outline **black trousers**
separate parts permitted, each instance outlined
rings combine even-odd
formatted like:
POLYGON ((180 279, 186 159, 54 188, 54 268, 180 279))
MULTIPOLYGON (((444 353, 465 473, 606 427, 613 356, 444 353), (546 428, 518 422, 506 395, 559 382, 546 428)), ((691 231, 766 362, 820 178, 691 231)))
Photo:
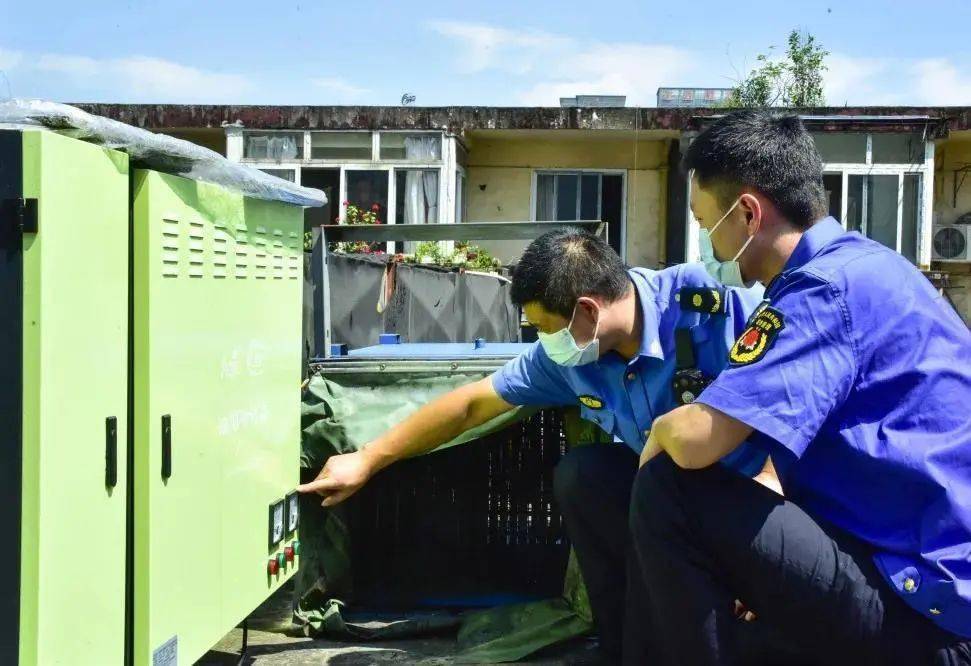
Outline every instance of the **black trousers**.
POLYGON ((717 466, 691 471, 678 468, 664 453, 640 470, 634 485, 630 515, 632 536, 649 603, 641 627, 655 637, 653 654, 643 663, 689 665, 753 663, 762 664, 971 664, 971 642, 943 630, 905 604, 876 571, 870 546, 808 515, 800 507, 756 483, 717 466), (736 620, 733 602, 738 599, 758 616, 754 622, 736 620))
POLYGON ((650 636, 641 631, 638 625, 648 606, 629 536, 629 513, 631 491, 638 466, 638 456, 628 447, 618 444, 602 444, 581 447, 571 450, 557 465, 554 475, 554 493, 583 575, 602 647, 614 662, 634 664, 644 663, 649 647, 650 636), (635 623, 631 631, 624 626, 627 622, 635 623))

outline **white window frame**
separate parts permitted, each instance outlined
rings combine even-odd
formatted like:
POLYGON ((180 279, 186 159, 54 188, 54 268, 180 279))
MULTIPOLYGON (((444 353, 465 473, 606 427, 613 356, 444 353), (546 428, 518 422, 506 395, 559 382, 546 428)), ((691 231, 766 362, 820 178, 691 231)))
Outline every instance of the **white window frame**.
POLYGON ((273 165, 303 163, 308 161, 308 139, 304 130, 284 129, 249 129, 233 126, 227 126, 226 130, 227 142, 227 159, 249 165, 261 165, 256 168, 277 168, 273 165), (300 142, 304 157, 287 160, 277 161, 267 158, 245 158, 245 136, 247 134, 303 134, 300 142))
POLYGON ((367 162, 367 160, 344 158, 311 158, 312 140, 314 134, 349 134, 370 135, 371 141, 371 161, 376 162, 376 133, 369 130, 308 130, 304 132, 304 163, 307 165, 323 166, 321 165, 336 166, 353 162, 367 162))
MULTIPOLYGON (((933 184, 935 145, 932 140, 925 140, 924 162, 912 163, 873 163, 872 156, 873 134, 868 132, 866 142, 866 161, 862 163, 823 163, 823 174, 837 174, 841 176, 841 200, 840 221, 845 229, 847 225, 848 176, 894 175, 898 176, 898 189, 895 251, 902 252, 903 230, 903 196, 904 176, 909 175, 920 175, 918 196, 916 261, 918 266, 925 269, 930 268, 933 200, 933 184)), ((861 234, 867 235, 867 210, 861 211, 861 234)), ((863 180, 863 206, 866 207, 868 181, 863 180)))
MULTIPOLYGON (((258 169, 291 169, 295 171, 295 184, 302 184, 302 167, 327 168, 340 169, 339 200, 336 204, 340 224, 346 221, 343 203, 346 198, 346 172, 354 170, 388 171, 388 218, 384 223, 396 225, 396 184, 394 173, 396 169, 413 170, 437 170, 439 175, 439 223, 455 223, 456 175, 459 171, 467 176, 467 170, 457 163, 459 137, 440 130, 319 130, 246 128, 240 125, 227 125, 225 129, 227 144, 227 158, 232 161, 242 163, 258 169), (277 132, 288 133, 303 133, 303 159, 280 162, 266 159, 243 158, 246 132, 265 134, 277 132), (311 159, 312 137, 313 133, 368 133, 371 137, 371 160, 323 159, 311 159), (441 160, 419 161, 404 159, 380 159, 380 139, 383 134, 423 134, 440 136, 441 145, 441 160)), ((452 241, 442 241, 443 249, 451 251, 452 241)), ((626 180, 625 176, 625 211, 626 216, 626 180)))
MULTIPOLYGON (((620 227, 621 238, 620 236, 621 258, 626 261, 627 248, 628 172, 624 169, 552 168, 539 168, 532 171, 531 177, 530 200, 530 221, 537 221, 538 193, 538 175, 555 175, 576 174, 581 176, 590 174, 605 175, 620 175, 622 179, 622 201, 620 227)), ((598 191, 598 211, 602 212, 601 208, 602 200, 602 179, 598 191)), ((577 187, 577 211, 580 207, 580 196, 582 187, 577 187)))
POLYGON ((404 165, 413 165, 417 163, 415 160, 401 159, 380 158, 380 136, 385 135, 399 134, 408 135, 438 135, 440 138, 440 150, 441 160, 432 162, 437 165, 445 164, 448 160, 446 154, 452 142, 447 140, 448 137, 440 130, 381 130, 373 133, 377 137, 374 148, 373 159, 383 164, 404 165))
POLYGON ((438 172, 438 223, 450 223, 455 221, 455 199, 457 150, 455 144, 459 139, 440 130, 313 130, 291 129, 248 129, 239 125, 226 125, 226 158, 259 169, 291 169, 295 172, 294 181, 298 185, 302 184, 301 167, 332 168, 340 170, 340 200, 336 205, 341 225, 346 221, 343 203, 347 198, 347 171, 388 171, 388 217, 386 224, 396 224, 396 184, 394 175, 396 169, 415 170, 433 170, 438 172), (246 132, 262 134, 282 133, 291 134, 303 133, 303 159, 278 162, 274 160, 244 157, 246 132), (381 137, 385 134, 425 134, 441 137, 441 160, 380 159, 381 151, 381 137), (367 134, 371 136, 371 160, 355 160, 327 158, 311 158, 314 133, 367 134))

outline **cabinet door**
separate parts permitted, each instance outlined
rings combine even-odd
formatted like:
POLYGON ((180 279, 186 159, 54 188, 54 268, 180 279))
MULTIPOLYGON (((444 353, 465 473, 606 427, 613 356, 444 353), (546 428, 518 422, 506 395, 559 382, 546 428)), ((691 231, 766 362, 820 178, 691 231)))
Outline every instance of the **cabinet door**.
POLYGON ((0 641, 4 650, 16 644, 19 655, 2 663, 45 664, 121 663, 124 658, 125 634, 127 390, 128 376, 128 156, 46 131, 3 132, 0 178, 9 185, 18 175, 27 224, 18 234, 7 227, 0 259, 4 314, 2 339, 13 343, 14 363, 2 372, 19 374, 0 382, 6 395, 4 412, 19 401, 19 418, 4 419, 4 490, 11 502, 4 501, 5 523, 19 522, 19 624, 10 626, 4 618, 2 631, 17 631, 16 641, 0 641))
POLYGON ((299 400, 302 293, 302 210, 296 207, 251 200, 217 186, 149 171, 136 171, 135 227, 136 581, 136 664, 191 664, 293 574, 295 564, 287 564, 280 575, 267 576, 267 560, 283 548, 268 545, 268 507, 296 486, 299 462, 299 400), (170 433, 163 436, 163 418, 170 424, 170 433))

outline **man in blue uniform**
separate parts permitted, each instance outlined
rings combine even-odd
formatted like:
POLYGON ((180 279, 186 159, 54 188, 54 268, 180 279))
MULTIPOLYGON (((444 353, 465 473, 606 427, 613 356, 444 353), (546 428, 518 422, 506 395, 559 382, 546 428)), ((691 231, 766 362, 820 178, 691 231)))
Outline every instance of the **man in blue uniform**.
POLYGON ((919 272, 897 253, 844 228, 829 216, 818 153, 798 117, 743 111, 718 120, 691 145, 684 164, 692 173, 692 209, 702 228, 702 252, 711 273, 728 284, 756 280, 768 285, 765 298, 730 351, 730 366, 693 402, 655 420, 633 491, 631 517, 633 539, 651 603, 642 625, 659 637, 656 664, 731 664, 754 658, 772 664, 772 642, 812 664, 971 664, 971 332, 919 272), (770 451, 786 497, 711 465, 748 439, 770 451), (736 598, 756 617, 752 623, 735 622, 736 598))
MULTIPOLYGON (((315 481, 299 489, 326 495, 325 506, 339 502, 357 490, 373 473, 394 461, 425 452, 518 405, 579 406, 582 417, 596 423, 618 443, 580 447, 569 452, 556 468, 553 489, 585 579, 604 648, 620 658, 622 642, 629 662, 638 663, 646 636, 639 630, 624 635, 625 602, 636 608, 644 594, 625 594, 630 495, 638 459, 653 420, 680 401, 688 401, 727 364, 728 348, 761 298, 761 290, 722 289, 700 265, 683 265, 659 271, 626 268, 614 251, 600 239, 582 231, 553 231, 534 241, 523 254, 513 276, 512 297, 539 331, 540 342, 488 378, 458 389, 434 401, 356 453, 332 457, 315 481)), ((741 447, 724 460, 726 467, 749 477, 759 474, 767 457, 758 448, 741 447)), ((774 477, 760 476, 768 484, 774 477)))

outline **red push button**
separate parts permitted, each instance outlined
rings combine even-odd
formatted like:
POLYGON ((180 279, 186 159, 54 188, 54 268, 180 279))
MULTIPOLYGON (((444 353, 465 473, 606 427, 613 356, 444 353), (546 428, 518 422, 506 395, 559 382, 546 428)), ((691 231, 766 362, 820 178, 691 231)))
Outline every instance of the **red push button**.
POLYGON ((293 546, 286 546, 284 549, 284 553, 286 561, 291 563, 294 562, 295 552, 293 546))
POLYGON ((267 568, 269 575, 276 575, 279 573, 280 565, 276 557, 274 557, 269 559, 267 568))

